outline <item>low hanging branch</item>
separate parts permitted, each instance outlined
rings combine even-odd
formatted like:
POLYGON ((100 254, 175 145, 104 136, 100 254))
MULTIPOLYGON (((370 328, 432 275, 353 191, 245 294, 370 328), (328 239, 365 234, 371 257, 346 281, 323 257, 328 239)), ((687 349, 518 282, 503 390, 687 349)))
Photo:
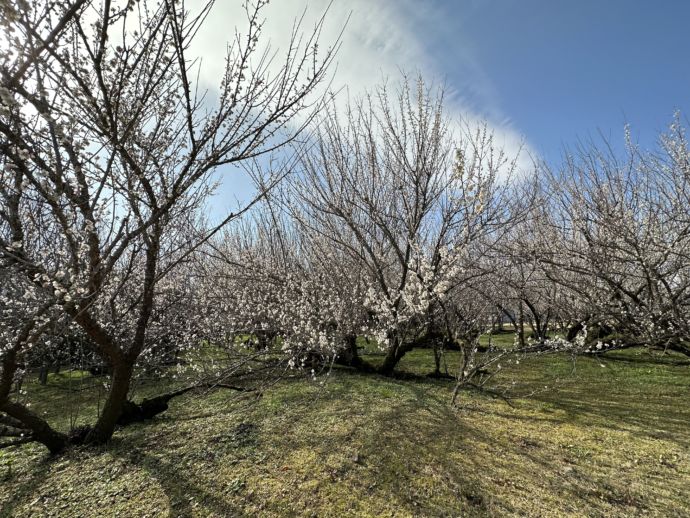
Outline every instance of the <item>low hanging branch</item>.
POLYGON ((0 437, 21 437, 27 434, 27 431, 15 428, 0 426, 0 437))
POLYGON ((0 449, 8 448, 35 441, 35 438, 31 435, 29 430, 24 427, 20 422, 7 415, 0 415, 0 449))
POLYGON ((117 422, 120 426, 151 419, 169 409, 169 402, 174 398, 195 390, 206 388, 206 389, 223 388, 241 392, 252 392, 254 389, 222 383, 203 383, 190 386, 151 398, 144 398, 141 403, 136 403, 132 401, 128 401, 124 404, 122 412, 117 422))
MULTIPOLYGON (((0 416, 0 425, 4 425, 7 427, 18 429, 23 429, 25 428, 20 421, 9 416, 4 414, 0 416)), ((0 435, 2 435, 1 431, 4 427, 0 427, 0 435)))

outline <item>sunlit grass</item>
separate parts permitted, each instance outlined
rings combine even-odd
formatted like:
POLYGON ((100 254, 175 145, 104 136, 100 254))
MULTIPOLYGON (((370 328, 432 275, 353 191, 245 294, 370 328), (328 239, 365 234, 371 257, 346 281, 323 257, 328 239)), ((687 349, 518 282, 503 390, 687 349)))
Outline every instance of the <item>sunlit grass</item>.
MULTIPOLYGON (((449 407, 452 382, 425 378, 393 379, 338 369, 316 379, 286 380, 257 396, 222 391, 187 395, 173 402, 172 408, 158 419, 119 430, 112 444, 100 450, 76 450, 51 460, 37 444, 6 452, 0 458, 0 503, 4 516, 91 516, 96 508, 104 515, 141 516, 510 516, 678 516, 690 514, 690 439, 688 395, 690 387, 690 372, 679 356, 651 356, 644 350, 629 350, 597 358, 537 357, 511 367, 496 379, 495 388, 526 397, 506 401, 476 392, 462 392, 459 410, 449 407)), ((67 402, 51 378, 48 386, 29 385, 27 390, 49 403, 35 406, 54 419, 67 402)), ((434 367, 431 350, 414 350, 399 365, 405 371, 426 375, 434 367)), ((449 364, 458 359, 455 353, 448 353, 449 364)))

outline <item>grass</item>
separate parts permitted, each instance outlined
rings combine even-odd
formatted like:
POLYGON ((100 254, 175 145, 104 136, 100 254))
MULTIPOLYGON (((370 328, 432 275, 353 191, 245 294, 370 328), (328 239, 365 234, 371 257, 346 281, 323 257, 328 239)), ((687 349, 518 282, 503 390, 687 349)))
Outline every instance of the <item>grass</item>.
MULTIPOLYGON (((583 358, 574 365, 564 357, 541 357, 527 360, 498 376, 496 384, 532 395, 507 402, 474 392, 462 392, 460 410, 449 407, 451 384, 438 380, 386 378, 337 369, 316 380, 287 380, 264 392, 259 400, 225 391, 186 395, 174 401, 169 411, 155 420, 118 430, 112 444, 100 449, 77 449, 51 459, 38 444, 0 452, 0 516, 369 516, 638 516, 690 516, 690 407, 687 403, 690 386, 689 368, 672 357, 652 357, 643 351, 631 350, 608 354, 607 359, 583 358)), ((47 387, 32 385, 26 387, 38 410, 51 417, 66 404, 65 379, 51 378, 47 387)), ((424 375, 433 368, 432 352, 417 349, 404 358, 400 369, 424 375)), ((82 413, 95 409, 92 399, 82 413)))

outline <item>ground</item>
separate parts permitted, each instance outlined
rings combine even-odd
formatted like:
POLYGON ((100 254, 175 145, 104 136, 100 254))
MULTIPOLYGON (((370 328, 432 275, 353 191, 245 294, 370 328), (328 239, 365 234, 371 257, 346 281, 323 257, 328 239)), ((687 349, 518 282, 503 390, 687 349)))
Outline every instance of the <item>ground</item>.
MULTIPOLYGON (((690 516, 690 389, 690 365, 675 356, 652 356, 638 349, 596 358, 539 357, 508 368, 496 381, 498 387, 514 386, 513 393, 521 397, 508 401, 485 394, 462 391, 459 410, 450 407, 451 382, 421 378, 393 379, 336 368, 326 377, 282 381, 259 396, 220 390, 176 398, 169 411, 154 420, 120 429, 111 444, 100 449, 76 449, 52 458, 37 444, 0 452, 0 516, 498 516, 690 516)), ((35 407, 50 416, 66 403, 64 385, 77 383, 63 375, 51 377, 48 387, 26 386, 29 395, 42 391, 47 404, 35 407)), ((423 374, 432 370, 431 352, 417 349, 402 360, 401 371, 423 374)), ((73 423, 86 418, 72 412, 73 423)), ((84 395, 93 406, 93 390, 84 395)), ((70 426, 66 415, 60 426, 70 426)))

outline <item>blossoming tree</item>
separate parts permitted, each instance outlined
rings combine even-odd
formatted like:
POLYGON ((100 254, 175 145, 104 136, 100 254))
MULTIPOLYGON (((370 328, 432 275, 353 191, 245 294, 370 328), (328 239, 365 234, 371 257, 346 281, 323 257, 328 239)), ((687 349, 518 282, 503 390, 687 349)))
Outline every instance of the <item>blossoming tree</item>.
POLYGON ((2 324, 0 331, 0 411, 53 451, 63 449, 68 439, 11 395, 11 384, 20 374, 21 359, 57 320, 77 325, 111 372, 108 397, 97 421, 80 440, 96 444, 109 440, 128 397, 133 372, 142 353, 161 341, 162 331, 175 323, 165 315, 166 280, 195 249, 220 227, 238 215, 232 213, 216 227, 199 227, 197 215, 212 187, 212 176, 219 167, 252 159, 289 142, 310 122, 309 108, 321 98, 315 94, 333 58, 334 49, 317 52, 319 27, 304 38, 298 25, 279 65, 268 48, 260 46, 264 0, 247 5, 248 30, 228 45, 225 70, 214 95, 207 96, 197 80, 195 62, 189 55, 190 45, 214 4, 208 1, 192 13, 182 1, 110 0, 32 1, 10 0, 0 3, 4 40, 0 64, 0 271, 8 282, 2 286, 2 324))
POLYGON ((500 228, 509 218, 509 204, 505 203, 509 184, 499 182, 499 174, 509 177, 516 163, 494 145, 493 137, 485 126, 475 129, 465 125, 456 143, 443 110, 443 91, 430 89, 420 77, 415 83, 404 78, 402 85, 395 93, 382 86, 373 94, 349 105, 344 117, 331 110, 319 120, 314 141, 301 156, 301 172, 293 177, 287 207, 307 232, 319 236, 330 252, 322 253, 322 262, 347 256, 355 273, 365 275, 367 285, 364 303, 370 315, 368 331, 385 354, 379 372, 390 374, 405 353, 413 347, 457 338, 443 324, 444 302, 450 292, 464 285, 464 271, 470 268, 500 234, 500 228))

